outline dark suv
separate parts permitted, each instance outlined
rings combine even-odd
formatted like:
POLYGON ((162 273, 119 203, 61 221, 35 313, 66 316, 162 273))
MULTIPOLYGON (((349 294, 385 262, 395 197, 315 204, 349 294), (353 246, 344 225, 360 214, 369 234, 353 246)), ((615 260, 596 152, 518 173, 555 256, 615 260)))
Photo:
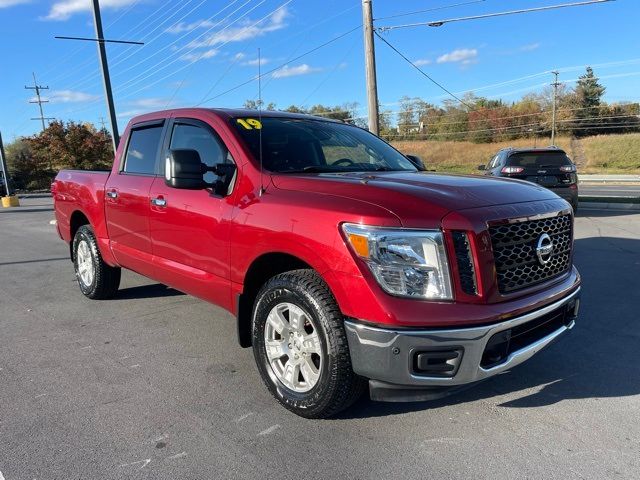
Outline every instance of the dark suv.
POLYGON ((562 149, 556 147, 538 148, 513 148, 509 147, 498 152, 488 165, 480 165, 478 169, 484 171, 485 175, 520 179, 536 183, 549 189, 570 203, 576 212, 578 207, 578 182, 576 166, 562 149))

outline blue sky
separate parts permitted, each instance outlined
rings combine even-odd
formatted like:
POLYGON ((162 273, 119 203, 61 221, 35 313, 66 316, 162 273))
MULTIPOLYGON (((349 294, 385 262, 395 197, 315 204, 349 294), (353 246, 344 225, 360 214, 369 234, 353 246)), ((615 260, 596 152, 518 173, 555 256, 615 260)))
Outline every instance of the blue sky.
MULTIPOLYGON (((167 107, 190 106, 203 102, 203 106, 239 106, 258 95, 255 81, 227 93, 224 93, 257 75, 257 51, 261 50, 263 72, 274 70, 263 78, 263 99, 283 108, 289 105, 360 103, 359 115, 366 115, 362 37, 359 29, 298 60, 292 59, 362 24, 360 0, 183 0, 101 0, 106 38, 144 41, 144 47, 112 44, 107 47, 120 128, 135 114, 167 107)), ((438 28, 420 27, 394 30, 384 34, 386 39, 454 93, 474 91, 479 95, 513 101, 528 92, 541 90, 551 79, 550 70, 560 69, 560 80, 570 83, 591 64, 607 88, 606 101, 640 101, 640 37, 638 33, 640 1, 621 0, 597 5, 448 24, 438 28)), ((33 93, 24 89, 35 72, 41 85, 48 85, 44 116, 97 123, 106 113, 95 43, 53 39, 54 35, 95 36, 89 0, 0 0, 0 126, 6 143, 18 135, 37 133, 40 123, 29 119, 38 115, 37 105, 28 103, 33 93)), ((472 2, 461 0, 373 0, 377 26, 395 25, 563 3, 571 0, 488 0, 472 2), (384 17, 454 4, 464 5, 388 19, 384 17)), ((379 40, 377 46, 379 101, 393 111, 400 96, 419 96, 436 104, 444 98, 442 93, 379 40)))

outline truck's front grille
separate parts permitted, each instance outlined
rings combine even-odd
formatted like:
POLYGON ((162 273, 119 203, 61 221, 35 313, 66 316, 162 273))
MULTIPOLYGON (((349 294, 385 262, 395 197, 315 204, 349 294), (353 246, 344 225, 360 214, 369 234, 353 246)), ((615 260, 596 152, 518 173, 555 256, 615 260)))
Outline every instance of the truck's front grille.
POLYGON ((570 214, 563 214, 558 216, 530 221, 517 221, 512 223, 490 226, 489 231, 491 237, 499 290, 502 293, 507 293, 531 286, 562 274, 570 268, 572 241, 572 218, 570 214), (536 250, 540 237, 546 233, 550 238, 553 246, 553 250, 547 263, 543 264, 538 257, 536 250))

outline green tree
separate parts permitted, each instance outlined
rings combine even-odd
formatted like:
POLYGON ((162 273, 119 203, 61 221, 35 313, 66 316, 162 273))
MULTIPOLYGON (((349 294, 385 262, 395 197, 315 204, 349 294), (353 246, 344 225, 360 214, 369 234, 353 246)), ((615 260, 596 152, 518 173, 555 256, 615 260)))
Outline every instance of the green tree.
POLYGON ((600 120, 601 112, 601 99, 605 92, 606 88, 600 84, 591 67, 586 67, 586 73, 580 76, 575 89, 576 108, 572 125, 573 134, 576 136, 585 136, 594 134, 599 132, 598 127, 602 125, 600 120))

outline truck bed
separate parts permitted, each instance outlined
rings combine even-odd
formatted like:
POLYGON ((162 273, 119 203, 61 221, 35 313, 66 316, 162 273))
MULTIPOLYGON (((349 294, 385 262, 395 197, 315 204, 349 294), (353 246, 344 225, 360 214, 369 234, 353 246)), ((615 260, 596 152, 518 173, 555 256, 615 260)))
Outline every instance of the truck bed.
POLYGON ((71 242, 73 220, 72 214, 78 211, 87 218, 93 227, 98 237, 106 237, 106 231, 104 209, 104 191, 106 182, 110 175, 110 171, 68 170, 61 170, 56 177, 52 187, 52 193, 54 201, 58 232, 62 239, 71 242))

